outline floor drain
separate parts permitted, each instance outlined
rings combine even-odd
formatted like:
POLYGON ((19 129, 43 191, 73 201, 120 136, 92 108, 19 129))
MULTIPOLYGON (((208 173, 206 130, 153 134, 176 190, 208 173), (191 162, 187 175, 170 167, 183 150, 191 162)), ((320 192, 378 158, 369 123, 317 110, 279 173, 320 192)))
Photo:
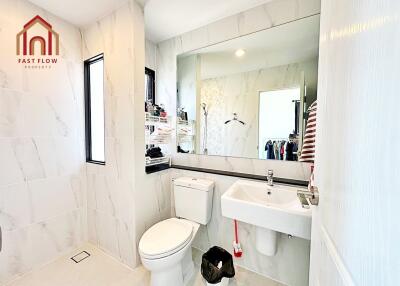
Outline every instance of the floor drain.
POLYGON ((78 263, 84 260, 89 257, 90 257, 90 253, 87 252, 87 251, 83 251, 79 253, 72 257, 71 256, 71 260, 72 260, 76 263, 78 263))

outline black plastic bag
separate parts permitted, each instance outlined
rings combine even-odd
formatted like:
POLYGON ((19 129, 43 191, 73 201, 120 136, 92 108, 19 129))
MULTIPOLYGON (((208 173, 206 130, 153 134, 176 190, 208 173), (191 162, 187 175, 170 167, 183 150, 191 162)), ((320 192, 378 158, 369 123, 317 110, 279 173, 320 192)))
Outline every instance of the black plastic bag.
POLYGON ((233 262, 232 255, 224 249, 217 246, 214 246, 207 251, 202 257, 201 271, 202 275, 207 282, 212 284, 216 284, 221 282, 222 278, 230 278, 234 277, 235 273, 233 262), (219 270, 218 265, 222 261, 222 266, 219 270))

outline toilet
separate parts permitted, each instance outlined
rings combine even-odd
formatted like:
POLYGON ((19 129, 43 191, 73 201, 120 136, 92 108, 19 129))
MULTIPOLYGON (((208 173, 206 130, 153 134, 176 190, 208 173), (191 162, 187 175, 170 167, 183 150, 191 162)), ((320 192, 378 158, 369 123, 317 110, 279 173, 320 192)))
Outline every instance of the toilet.
POLYGON ((139 242, 139 252, 143 266, 151 272, 151 286, 163 286, 167 285, 176 286, 183 286, 189 281, 194 272, 194 264, 192 258, 192 243, 201 224, 205 226, 209 222, 211 217, 214 182, 206 179, 198 179, 190 177, 182 177, 174 180, 173 184, 176 218, 167 219, 154 225, 145 232, 139 242))

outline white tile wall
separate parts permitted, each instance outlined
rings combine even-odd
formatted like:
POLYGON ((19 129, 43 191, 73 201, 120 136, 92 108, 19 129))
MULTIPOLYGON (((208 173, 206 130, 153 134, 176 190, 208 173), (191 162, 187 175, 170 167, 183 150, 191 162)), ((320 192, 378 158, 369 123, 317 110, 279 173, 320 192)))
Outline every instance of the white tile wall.
POLYGON ((86 215, 86 182, 84 166, 84 129, 82 65, 80 47, 81 43, 79 30, 54 16, 24 0, 7 1, 3 0, 0 4, 0 37, 1 41, 0 55, 0 222, 3 232, 3 249, 0 255, 0 284, 48 262, 85 241, 86 215), (36 15, 40 15, 50 22, 60 35, 60 56, 57 65, 48 70, 28 70, 17 64, 15 50, 15 36, 24 24, 36 15))
MULTIPOLYGON (((145 149, 144 136, 144 88, 145 48, 143 10, 133 0, 116 11, 83 30, 83 46, 84 58, 89 58, 100 53, 104 53, 105 63, 105 81, 106 137, 106 166, 87 164, 88 197, 88 228, 89 240, 113 256, 131 267, 137 266, 140 262, 137 250, 137 246, 144 231, 157 222, 171 216, 169 171, 149 175, 145 175, 144 156, 145 149)), ((155 54, 145 56, 154 69, 156 60, 155 54)), ((147 48, 152 49, 151 42, 146 42, 147 48)))
POLYGON ((152 42, 146 39, 145 44, 145 66, 153 70, 156 70, 157 68, 157 46, 152 42))
POLYGON ((82 30, 83 40, 83 58, 86 59, 104 52, 105 68, 105 132, 106 166, 87 163, 88 206, 88 229, 89 241, 95 244, 121 261, 132 267, 137 265, 134 215, 135 211, 134 188, 135 181, 134 150, 134 114, 135 103, 134 98, 136 81, 138 77, 135 73, 134 68, 137 63, 135 52, 140 46, 140 41, 135 33, 135 25, 144 25, 137 19, 135 10, 140 9, 134 1, 130 1, 126 5, 82 30))

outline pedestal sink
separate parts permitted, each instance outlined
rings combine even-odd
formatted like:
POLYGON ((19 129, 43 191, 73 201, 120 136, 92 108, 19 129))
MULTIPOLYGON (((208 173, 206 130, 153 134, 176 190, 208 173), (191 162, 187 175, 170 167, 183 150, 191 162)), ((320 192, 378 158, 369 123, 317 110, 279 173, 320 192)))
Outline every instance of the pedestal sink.
POLYGON ((257 226, 256 227, 256 247, 258 251, 266 255, 272 256, 276 254, 277 248, 277 237, 279 232, 309 240, 311 237, 311 210, 303 208, 297 196, 297 190, 305 188, 301 187, 295 187, 275 184, 274 186, 270 186, 265 182, 260 182, 244 180, 237 180, 223 195, 221 199, 222 216, 257 226))

